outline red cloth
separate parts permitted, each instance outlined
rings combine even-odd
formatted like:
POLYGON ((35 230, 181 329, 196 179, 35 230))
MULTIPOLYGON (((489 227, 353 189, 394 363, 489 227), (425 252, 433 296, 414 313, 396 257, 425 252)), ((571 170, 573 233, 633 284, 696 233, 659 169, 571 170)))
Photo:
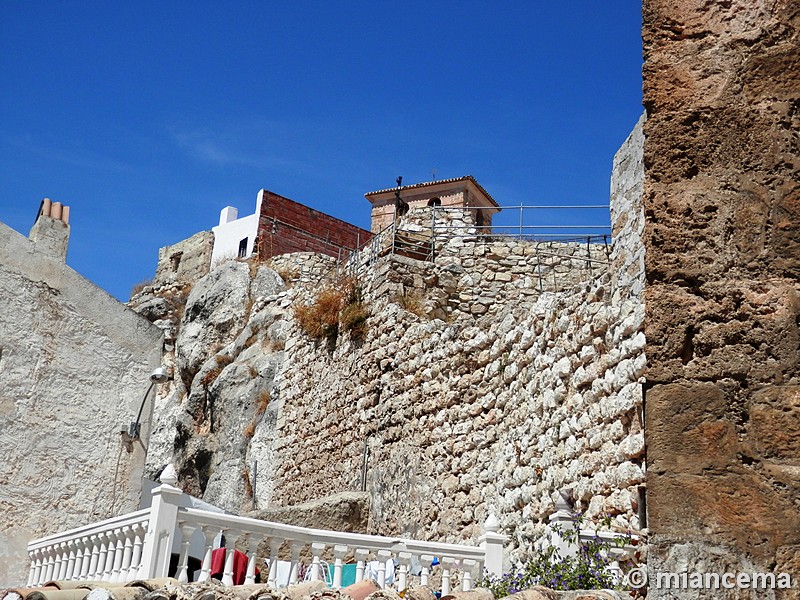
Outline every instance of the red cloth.
MULTIPOLYGON (((245 580, 248 561, 247 555, 238 550, 234 550, 233 573, 233 581, 234 585, 242 585, 245 580)), ((218 548, 212 551, 211 570, 210 578, 222 579, 225 564, 226 552, 226 548, 218 548)))

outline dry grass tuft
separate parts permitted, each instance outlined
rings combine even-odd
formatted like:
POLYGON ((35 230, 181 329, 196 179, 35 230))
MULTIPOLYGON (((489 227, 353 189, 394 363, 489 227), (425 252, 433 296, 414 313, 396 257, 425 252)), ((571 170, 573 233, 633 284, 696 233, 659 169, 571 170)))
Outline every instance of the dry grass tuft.
POLYGON ((360 288, 356 280, 348 275, 338 279, 322 290, 312 303, 296 307, 294 314, 302 331, 314 339, 322 339, 335 340, 338 335, 340 325, 355 337, 363 337, 366 332, 366 321, 369 315, 369 311, 362 301, 360 288))
POLYGON ((233 362, 233 358, 227 355, 217 354, 215 357, 216 365, 204 374, 200 381, 204 388, 208 388, 219 376, 224 368, 233 362))
POLYGON ((201 383, 206 390, 217 378, 221 374, 222 370, 219 366, 212 368, 203 375, 201 379, 201 383))
POLYGON ((392 301, 396 303, 405 310, 421 318, 426 316, 424 309, 424 296, 419 292, 409 292, 401 295, 397 295, 392 298, 392 301))
POLYGON ((242 469, 241 474, 245 489, 245 493, 249 498, 253 498, 254 492, 250 475, 249 471, 246 467, 242 469))
POLYGON ((269 391, 265 390, 259 394, 257 399, 256 406, 256 415, 260 415, 265 412, 271 399, 269 391))
POLYGON ((130 299, 139 294, 147 287, 152 285, 152 279, 146 279, 139 282, 133 286, 131 290, 130 299))
POLYGON ((223 368, 232 363, 234 359, 228 355, 218 354, 214 357, 219 367, 223 368))

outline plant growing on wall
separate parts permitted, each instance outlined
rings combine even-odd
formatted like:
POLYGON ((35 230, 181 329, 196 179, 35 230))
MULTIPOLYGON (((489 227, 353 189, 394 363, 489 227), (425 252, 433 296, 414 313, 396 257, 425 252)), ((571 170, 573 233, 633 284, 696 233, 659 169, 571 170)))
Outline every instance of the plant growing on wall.
MULTIPOLYGON (((578 552, 573 556, 562 557, 556 547, 552 546, 538 549, 516 572, 505 573, 500 577, 485 576, 479 585, 489 588, 497 599, 537 586, 542 586, 558 590, 619 589, 619 573, 615 573, 609 568, 613 560, 611 550, 635 543, 629 534, 620 536, 611 541, 597 535, 587 540, 579 540, 579 534, 583 520, 582 515, 577 515, 574 528, 562 529, 557 526, 553 527, 567 543, 578 548, 578 552)), ((603 527, 610 528, 610 517, 602 521, 603 527)))
POLYGON ((330 341, 336 341, 340 328, 350 332, 351 336, 358 339, 363 338, 367 331, 366 323, 369 312, 362 299, 360 287, 353 277, 345 276, 338 279, 320 291, 312 303, 300 305, 295 308, 294 315, 302 331, 307 335, 315 339, 326 339, 330 341))

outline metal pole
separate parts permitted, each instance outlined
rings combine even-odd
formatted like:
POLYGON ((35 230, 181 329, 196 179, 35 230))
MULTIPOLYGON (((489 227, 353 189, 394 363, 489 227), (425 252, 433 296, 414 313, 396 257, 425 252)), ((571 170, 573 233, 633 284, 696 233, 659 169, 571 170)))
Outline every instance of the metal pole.
POLYGON ((434 260, 435 258, 435 242, 436 236, 435 232, 436 222, 436 214, 437 208, 436 206, 432 206, 431 238, 431 259, 434 260))
POLYGON ((152 381, 146 391, 141 404, 135 421, 131 424, 129 432, 130 437, 137 440, 140 436, 140 431, 141 427, 140 422, 141 417, 145 403, 150 392, 154 387, 157 381, 152 381))

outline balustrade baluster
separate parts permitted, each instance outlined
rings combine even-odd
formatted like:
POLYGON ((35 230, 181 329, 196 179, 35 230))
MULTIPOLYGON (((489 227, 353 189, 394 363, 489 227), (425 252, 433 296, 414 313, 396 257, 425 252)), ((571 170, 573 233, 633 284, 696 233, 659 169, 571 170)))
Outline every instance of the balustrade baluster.
POLYGON ((269 570, 267 582, 273 589, 277 587, 278 559, 279 561, 279 550, 284 540, 277 538, 270 538, 269 549, 270 547, 269 570))
POLYGON ((365 569, 366 559, 368 555, 368 550, 364 549, 356 549, 355 554, 356 562, 356 577, 355 582, 357 583, 363 581, 364 577, 365 569))
POLYGON ((113 572, 114 558, 116 551, 116 531, 106 531, 107 547, 107 551, 101 579, 103 581, 111 581, 112 573, 113 572))
POLYGON ((255 584, 256 559, 257 549, 262 538, 246 532, 243 537, 247 550, 248 561, 245 579, 245 584, 255 584))
POLYGON ((91 548, 91 552, 89 562, 89 569, 87 574, 88 580, 95 580, 97 575, 99 560, 99 556, 101 541, 100 535, 96 534, 90 538, 91 548))
POLYGON ((391 552, 387 550, 380 550, 377 552, 378 566, 378 584, 381 589, 385 588, 386 582, 386 562, 391 556, 391 552))
POLYGON ((443 557, 441 561, 442 567, 442 587, 441 592, 442 596, 450 594, 451 588, 451 568, 454 562, 454 559, 447 557, 443 557))
POLYGON ((41 569, 40 550, 34 550, 29 553, 31 564, 29 571, 29 576, 27 582, 27 587, 33 587, 39 583, 38 579, 41 569))
POLYGON ((83 546, 83 555, 81 564, 80 577, 81 580, 89 580, 89 572, 91 559, 92 545, 88 536, 80 538, 83 546))
POLYGON ((68 563, 68 543, 64 542, 57 545, 57 567, 53 578, 59 581, 64 581, 66 578, 68 563))
POLYGON ((205 541, 205 551, 201 570, 201 574, 197 581, 201 582, 206 581, 210 579, 211 565, 213 549, 213 543, 218 531, 209 527, 203 527, 202 531, 205 541))
POLYGON ((114 530, 116 535, 116 544, 113 568, 110 581, 113 582, 121 582, 121 572, 124 550, 124 539, 125 535, 123 529, 119 528, 114 530))
POLYGON ((223 584, 227 586, 234 586, 233 573, 233 569, 235 550, 235 543, 239 535, 239 532, 231 529, 227 529, 222 531, 225 541, 225 563, 222 581, 223 584))
POLYGON ((46 565, 44 583, 52 580, 54 570, 55 562, 54 550, 53 546, 47 547, 47 563, 46 565))
POLYGON ((325 548, 325 544, 316 542, 311 544, 312 559, 311 572, 311 581, 317 581, 322 580, 320 561, 320 556, 325 548))
POLYGON ((192 535, 195 529, 196 528, 184 522, 179 522, 179 528, 181 535, 181 547, 178 565, 178 574, 177 578, 180 583, 188 583, 188 566, 189 548, 192 535))
POLYGON ((123 558, 119 581, 124 582, 128 581, 132 563, 133 553, 133 529, 129 526, 124 528, 123 527, 124 539, 123 558))
POLYGON ((75 572, 76 552, 76 548, 74 540, 70 540, 67 544, 69 551, 67 562, 67 568, 65 573, 64 580, 70 580, 74 579, 75 572))
POLYGON ((430 571, 434 557, 431 555, 424 554, 420 556, 420 562, 422 566, 420 582, 420 586, 429 586, 430 582, 429 579, 430 575, 430 571))
POLYGON ((129 575, 128 580, 131 581, 141 578, 140 573, 142 559, 143 543, 143 538, 145 530, 142 524, 135 524, 133 527, 134 542, 133 540, 133 552, 131 568, 129 575))
POLYGON ((291 566, 289 579, 289 583, 292 584, 299 582, 299 558, 300 552, 304 544, 297 542, 290 543, 291 559, 291 566))
POLYGON ((470 591, 472 588, 472 583, 471 566, 466 563, 468 562, 472 563, 474 561, 462 561, 462 591, 470 591))
POLYGON ((407 579, 411 557, 411 553, 407 552, 399 552, 398 555, 399 569, 398 567, 397 590, 400 591, 405 590, 408 584, 407 579))
POLYGON ((108 550, 110 541, 108 536, 108 532, 102 532, 97 535, 100 542, 98 557, 98 561, 95 569, 93 569, 93 579, 98 580, 103 580, 104 572, 108 554, 108 550))
POLYGON ((334 571, 332 585, 333 589, 340 589, 342 586, 342 579, 343 559, 347 553, 349 547, 342 545, 334 545, 334 556, 335 560, 334 565, 334 571))

